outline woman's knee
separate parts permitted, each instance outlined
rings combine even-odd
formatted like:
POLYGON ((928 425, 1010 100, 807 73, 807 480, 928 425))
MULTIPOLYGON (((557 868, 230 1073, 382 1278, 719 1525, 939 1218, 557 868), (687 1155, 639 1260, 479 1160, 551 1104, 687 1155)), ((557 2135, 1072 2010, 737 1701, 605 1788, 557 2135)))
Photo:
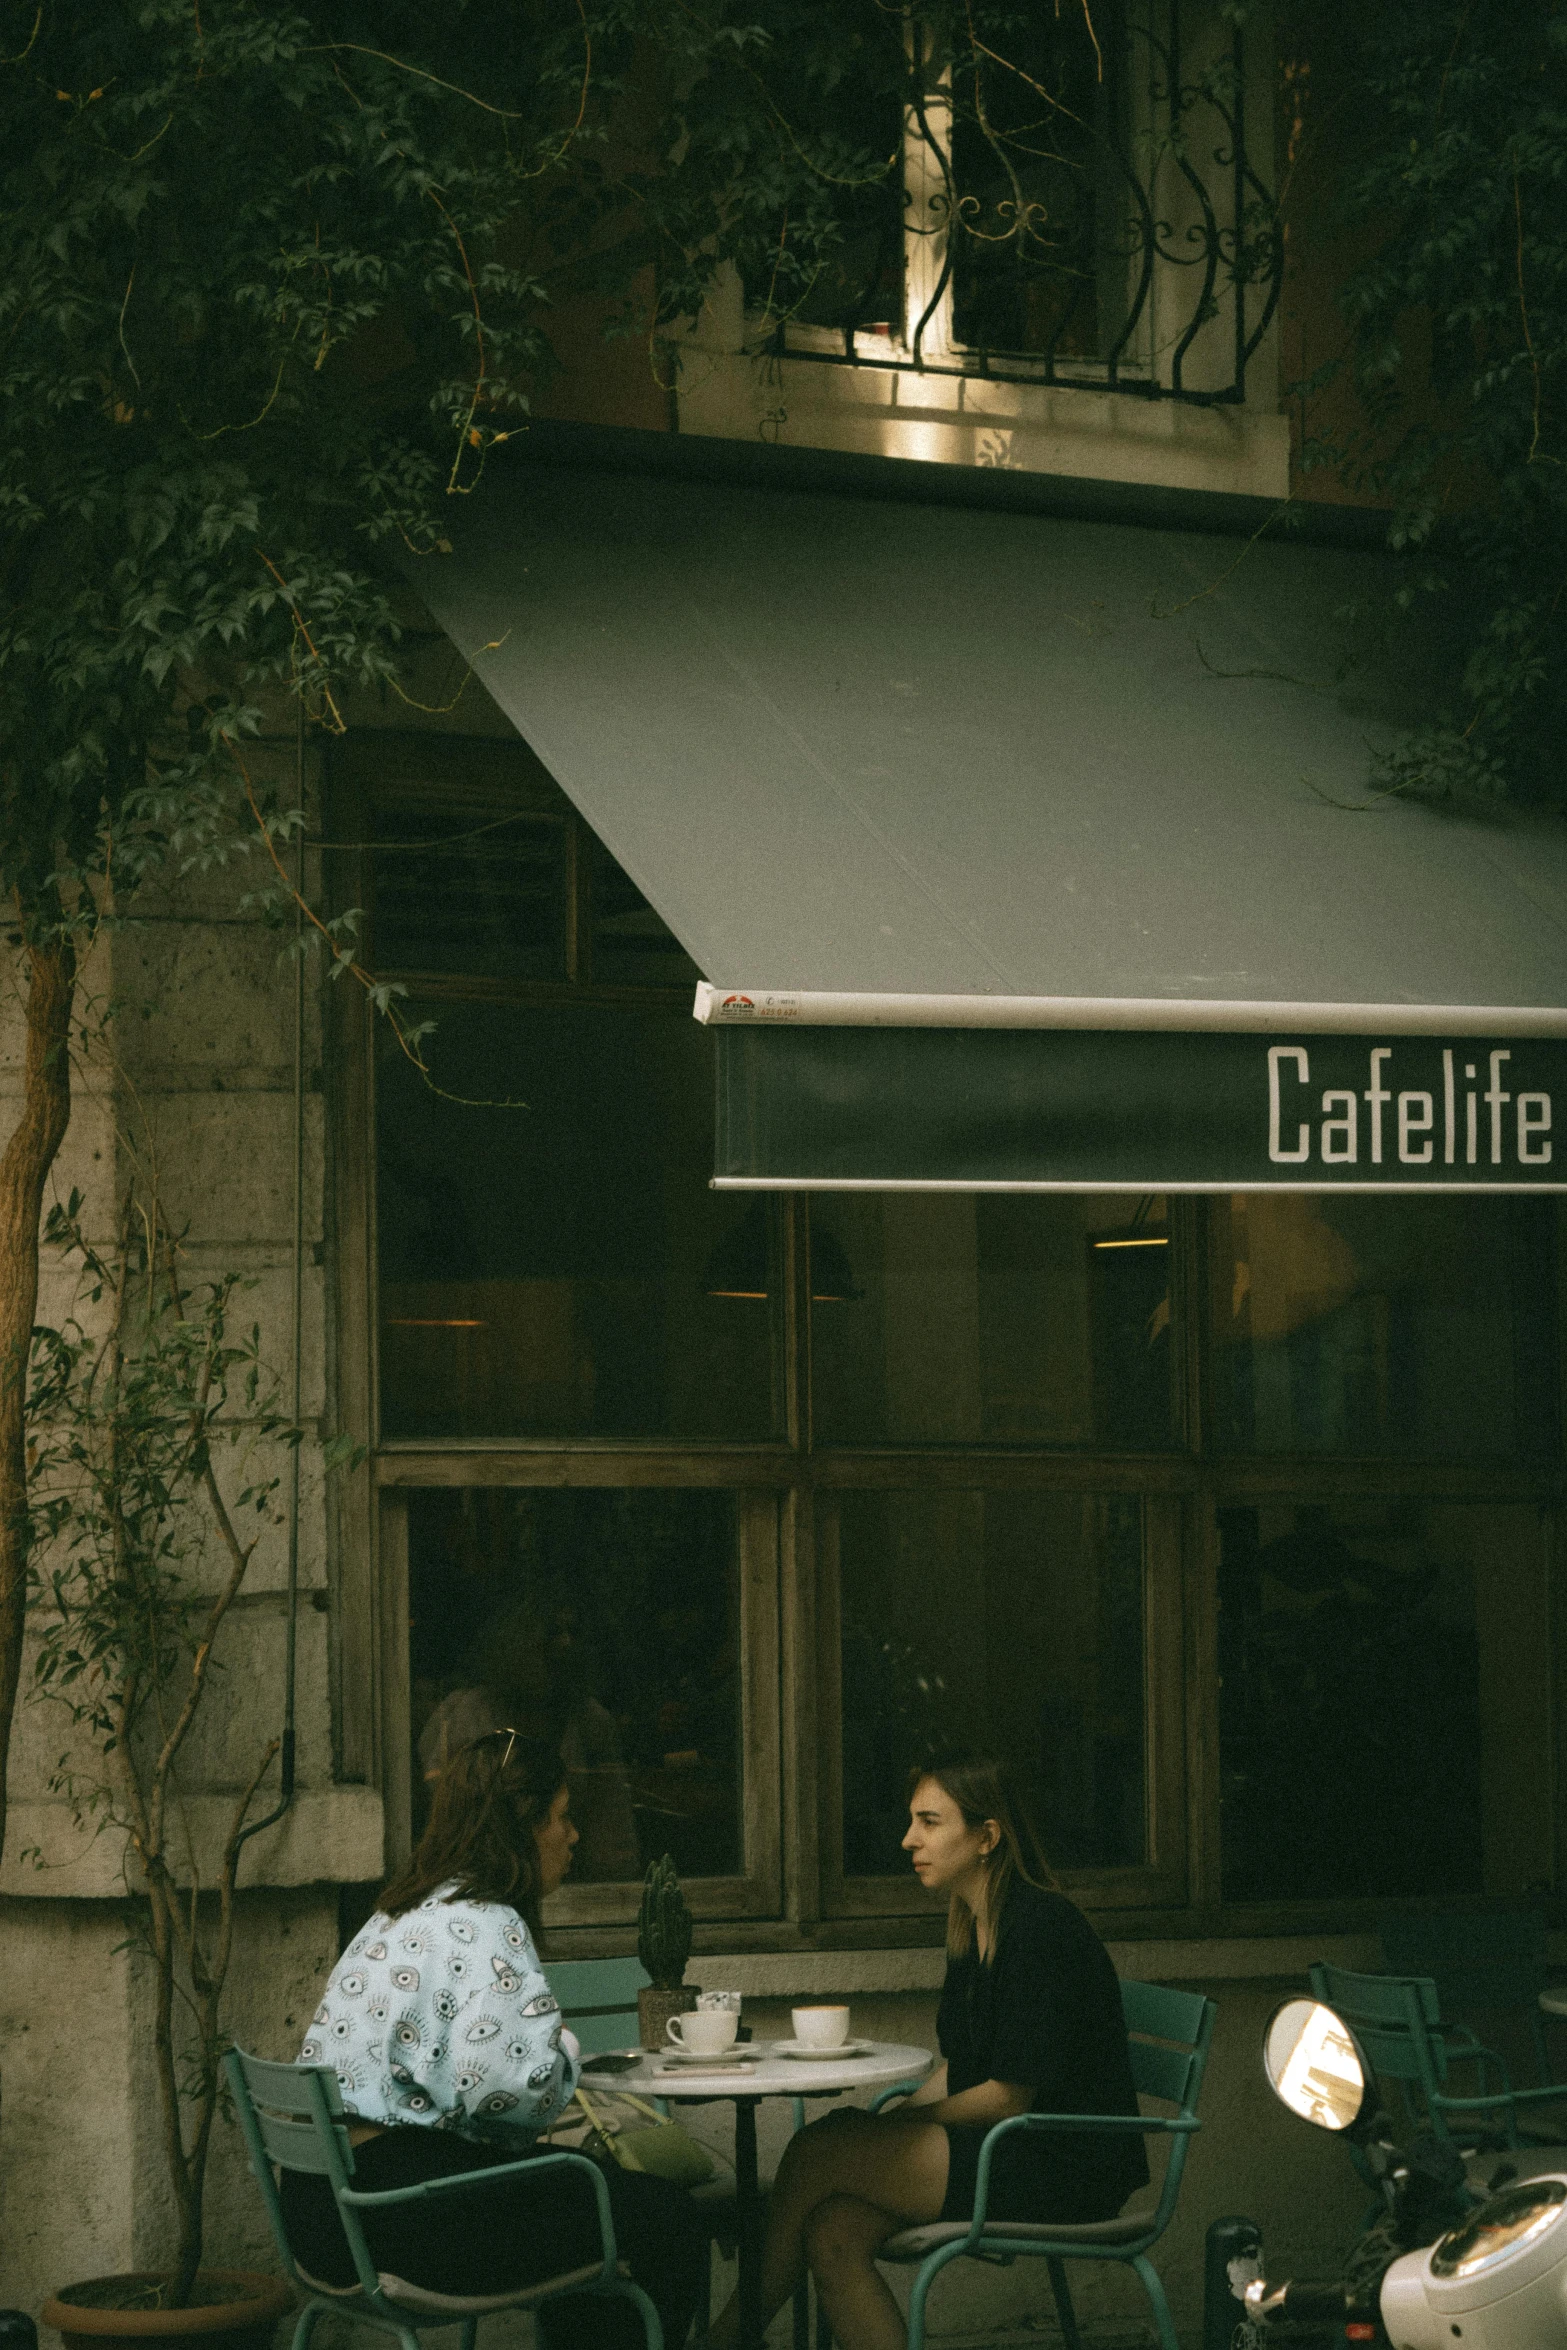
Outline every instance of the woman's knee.
POLYGON ((843 2193, 826 2198, 812 2213, 806 2229, 806 2250, 810 2266, 817 2275, 847 2264, 862 2264, 872 2258, 876 2247, 889 2231, 889 2216, 858 2198, 843 2193))

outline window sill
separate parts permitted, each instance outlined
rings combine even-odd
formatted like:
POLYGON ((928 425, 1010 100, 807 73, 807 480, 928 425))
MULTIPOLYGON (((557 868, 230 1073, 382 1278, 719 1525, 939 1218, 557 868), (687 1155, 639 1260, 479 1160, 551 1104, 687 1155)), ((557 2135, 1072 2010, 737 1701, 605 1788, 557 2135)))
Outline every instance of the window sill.
POLYGON ((999 381, 977 375, 920 373, 869 364, 841 367, 692 345, 682 350, 678 397, 681 434, 1076 477, 1124 483, 1243 494, 1282 501, 1289 496, 1289 429, 1287 418, 1257 405, 1195 408, 1132 398, 1098 389, 999 381))

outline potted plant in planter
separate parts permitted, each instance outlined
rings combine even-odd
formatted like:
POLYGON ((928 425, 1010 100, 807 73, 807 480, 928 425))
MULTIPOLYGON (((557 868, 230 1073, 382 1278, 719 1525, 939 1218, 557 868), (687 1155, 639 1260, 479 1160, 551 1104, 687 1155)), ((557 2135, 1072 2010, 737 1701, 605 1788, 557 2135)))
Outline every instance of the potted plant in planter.
POLYGON ((638 1991, 638 2021, 643 2048, 650 2050, 664 2050, 669 2017, 695 2009, 695 1990, 685 1985, 684 1976, 692 1945, 693 1919, 682 1893, 672 1859, 668 1854, 647 1869, 640 1904, 638 1930, 638 1958, 651 1983, 638 1991))
POLYGON ((133 1939, 150 1958, 154 1987, 154 2048, 163 2148, 179 2230, 166 2271, 70 2284, 44 2306, 43 2319, 83 2350, 107 2350, 106 2339, 178 2334, 186 2347, 207 2336, 226 2350, 263 2350, 291 2295, 279 2280, 247 2272, 202 2270, 204 2188, 224 2044, 219 2010, 233 1950, 237 1873, 249 1817, 280 1741, 268 1744, 215 1836, 207 1835, 185 1799, 192 1736, 222 1678, 215 1649, 265 1526, 273 1522, 277 1476, 254 1473, 257 1444, 299 1438, 279 1412, 260 1360, 259 1330, 230 1334, 236 1277, 192 1288, 156 1199, 128 1196, 116 1245, 102 1250, 86 1238, 78 1194, 47 1221, 44 1240, 80 1268, 80 1290, 63 1328, 35 1331, 29 1399, 30 1501, 42 1569, 35 1693, 63 1704, 78 1735, 50 1782, 103 1831, 124 1836, 133 1939))

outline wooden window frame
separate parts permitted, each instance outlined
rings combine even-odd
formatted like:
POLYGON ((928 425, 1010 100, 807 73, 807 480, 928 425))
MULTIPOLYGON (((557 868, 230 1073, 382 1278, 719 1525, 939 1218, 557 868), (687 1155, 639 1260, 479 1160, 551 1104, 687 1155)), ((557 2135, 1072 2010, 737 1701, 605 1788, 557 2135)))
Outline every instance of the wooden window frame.
MULTIPOLYGON (((407 1696, 409 1600, 408 1495, 415 1490, 466 1488, 659 1490, 732 1489, 735 1497, 739 1587, 741 1818, 742 1867, 734 1876, 683 1879, 685 1897, 698 1920, 775 1918, 780 1906, 778 1598, 779 1496, 765 1487, 734 1485, 718 1464, 699 1464, 719 1473, 671 1476, 663 1459, 573 1451, 570 1455, 503 1455, 508 1474, 496 1475, 497 1456, 470 1453, 444 1459, 445 1475, 396 1476, 397 1455, 383 1455, 377 1465, 382 1637, 386 1686, 403 1696, 388 1708, 384 1731, 389 1865, 410 1850, 413 1755, 407 1696)), ((571 1928, 621 1927, 635 1921, 640 1891, 639 1881, 565 1885, 549 1904, 550 1925, 571 1928)))

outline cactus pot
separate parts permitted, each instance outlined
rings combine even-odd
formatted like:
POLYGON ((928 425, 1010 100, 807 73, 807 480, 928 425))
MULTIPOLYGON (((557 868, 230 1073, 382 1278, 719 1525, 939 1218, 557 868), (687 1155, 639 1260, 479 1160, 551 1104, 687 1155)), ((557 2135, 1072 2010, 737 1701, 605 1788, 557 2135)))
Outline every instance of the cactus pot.
POLYGON ((654 1984, 640 1988, 637 1995, 639 2030, 642 2047, 648 2051, 661 2051, 668 2046, 667 2023, 673 2015, 694 2012, 698 1993, 693 1986, 679 1985, 671 1987, 654 1984))

